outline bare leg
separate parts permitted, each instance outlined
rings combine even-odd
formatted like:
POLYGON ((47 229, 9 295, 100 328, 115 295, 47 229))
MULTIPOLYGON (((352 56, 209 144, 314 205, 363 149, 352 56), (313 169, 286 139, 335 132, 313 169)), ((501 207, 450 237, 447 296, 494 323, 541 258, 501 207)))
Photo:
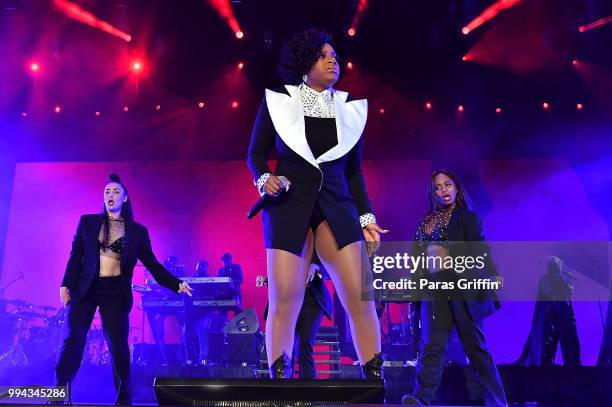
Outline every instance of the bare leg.
POLYGON ((381 352, 381 344, 379 320, 376 313, 374 301, 366 301, 362 299, 362 291, 366 291, 362 284, 362 272, 370 273, 366 251, 362 248, 363 242, 356 242, 339 249, 328 223, 325 221, 318 226, 315 235, 315 243, 316 251, 331 277, 340 300, 348 315, 352 337, 359 360, 363 365, 373 358, 375 354, 381 352), (368 270, 362 270, 362 267, 368 267, 368 270))
POLYGON ((267 261, 269 310, 266 325, 266 344, 268 363, 270 367, 283 352, 290 356, 293 350, 296 323, 303 301, 305 289, 306 278, 313 250, 313 235, 311 230, 309 229, 301 257, 286 251, 275 249, 267 249, 267 261))

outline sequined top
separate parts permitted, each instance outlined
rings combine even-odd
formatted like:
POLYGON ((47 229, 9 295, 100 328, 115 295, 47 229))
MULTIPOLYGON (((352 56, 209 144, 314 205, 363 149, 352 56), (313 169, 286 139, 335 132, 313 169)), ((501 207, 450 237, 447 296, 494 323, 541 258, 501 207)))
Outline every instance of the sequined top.
POLYGON ((299 90, 303 108, 304 115, 309 117, 324 118, 336 118, 335 109, 334 96, 335 90, 331 88, 318 92, 303 83, 299 86, 299 90))
POLYGON ((104 239, 104 225, 101 227, 99 235, 100 255, 103 256, 113 258, 118 260, 124 252, 126 243, 125 230, 125 221, 118 219, 109 219, 109 244, 105 246, 103 243, 104 239))
POLYGON ((417 240, 423 250, 432 242, 439 246, 448 247, 448 239, 449 223, 454 209, 449 209, 447 210, 437 210, 434 212, 427 215, 420 224, 417 230, 415 240, 417 240))

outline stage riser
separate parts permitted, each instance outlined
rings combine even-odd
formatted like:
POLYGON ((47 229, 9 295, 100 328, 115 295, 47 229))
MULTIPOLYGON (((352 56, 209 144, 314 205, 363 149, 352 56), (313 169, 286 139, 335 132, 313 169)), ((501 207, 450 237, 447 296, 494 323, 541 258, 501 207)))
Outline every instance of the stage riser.
MULTIPOLYGON (((499 368, 509 401, 517 403, 538 402, 543 405, 603 406, 612 405, 612 391, 610 387, 612 380, 612 367, 599 367, 587 366, 572 368, 556 367, 528 367, 503 365, 499 368)), ((152 385, 155 377, 215 378, 254 378, 253 367, 179 366, 151 367, 133 364, 132 368, 135 403, 156 403, 152 385)), ((112 366, 97 366, 84 364, 75 380, 73 388, 73 401, 84 403, 113 403, 112 366), (92 387, 96 389, 95 393, 91 392, 92 387)), ((439 393, 438 404, 467 404, 480 397, 480 388, 468 367, 453 366, 445 369, 439 393)), ((0 382, 5 385, 42 384, 51 384, 53 380, 53 364, 34 367, 14 367, 0 372, 0 382)), ((403 394, 413 389, 415 368, 411 367, 385 368, 386 382, 386 398, 389 403, 399 403, 403 394)), ((357 378, 358 367, 342 365, 342 378, 357 378)))

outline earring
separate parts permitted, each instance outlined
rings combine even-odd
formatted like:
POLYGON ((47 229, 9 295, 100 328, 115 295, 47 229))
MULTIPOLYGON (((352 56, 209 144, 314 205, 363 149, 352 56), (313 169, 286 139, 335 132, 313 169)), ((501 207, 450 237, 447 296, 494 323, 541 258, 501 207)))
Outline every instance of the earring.
POLYGON ((306 83, 308 79, 308 75, 306 74, 305 73, 302 77, 303 82, 306 83))

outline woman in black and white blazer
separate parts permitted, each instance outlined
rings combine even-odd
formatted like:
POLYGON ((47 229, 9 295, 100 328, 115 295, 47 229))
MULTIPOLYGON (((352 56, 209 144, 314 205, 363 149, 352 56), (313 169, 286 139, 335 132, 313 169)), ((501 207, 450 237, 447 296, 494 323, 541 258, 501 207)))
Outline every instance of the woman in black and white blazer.
POLYGON ((256 119, 249 148, 247 161, 260 194, 273 196, 263 210, 263 220, 267 258, 270 309, 266 327, 266 344, 271 377, 288 377, 291 371, 287 354, 292 352, 296 320, 304 297, 304 283, 314 249, 329 272, 349 319, 356 350, 366 377, 380 377, 382 361, 380 354, 380 331, 374 303, 362 299, 362 271, 370 272, 364 241, 380 241, 380 233, 386 232, 377 225, 368 197, 361 168, 362 135, 367 115, 367 100, 352 100, 348 93, 336 90, 332 86, 338 80, 339 70, 338 60, 327 33, 310 30, 296 34, 284 47, 278 71, 288 85, 276 90, 267 90, 256 119), (277 154, 277 167, 273 173, 266 160, 275 145, 277 154))

